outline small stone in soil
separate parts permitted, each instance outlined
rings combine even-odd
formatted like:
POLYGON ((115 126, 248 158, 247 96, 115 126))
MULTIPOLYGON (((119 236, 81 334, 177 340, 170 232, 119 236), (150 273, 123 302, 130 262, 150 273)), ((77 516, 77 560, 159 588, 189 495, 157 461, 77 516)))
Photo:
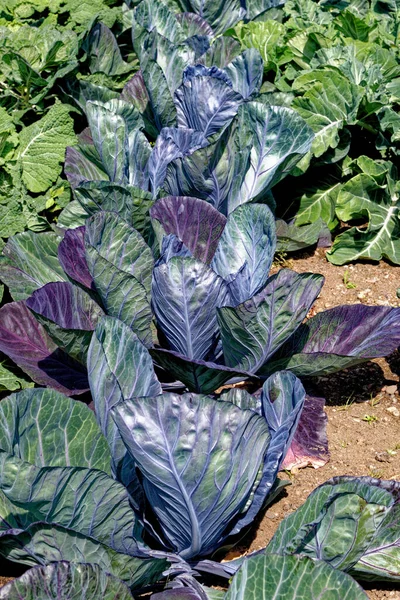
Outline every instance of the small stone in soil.
POLYGON ((386 408, 387 412, 389 412, 395 417, 400 417, 400 412, 396 407, 392 406, 393 407, 386 408))
POLYGON ((379 462, 383 462, 390 463, 391 461, 390 455, 386 452, 377 452, 375 455, 375 460, 377 460, 379 462))
POLYGON ((386 386, 386 387, 385 391, 390 395, 394 395, 397 391, 397 385, 393 385, 389 386, 386 386))

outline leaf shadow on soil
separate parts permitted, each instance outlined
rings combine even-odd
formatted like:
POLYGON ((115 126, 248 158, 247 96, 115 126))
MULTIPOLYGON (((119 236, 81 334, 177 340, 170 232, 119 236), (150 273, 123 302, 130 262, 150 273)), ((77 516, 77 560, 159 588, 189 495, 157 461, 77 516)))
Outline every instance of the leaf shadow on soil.
MULTIPOLYGON (((309 378, 303 381, 305 387, 308 394, 325 398, 327 406, 344 406, 347 404, 368 402, 383 390, 381 389, 386 385, 396 384, 398 382, 389 376, 390 374, 384 372, 388 369, 383 369, 381 365, 374 361, 365 363, 348 368, 333 374, 321 377, 309 378)), ((399 375, 400 373, 400 356, 393 357, 393 366, 397 365, 399 375)), ((389 361, 391 357, 387 359, 390 368, 394 374, 396 372, 389 361)))

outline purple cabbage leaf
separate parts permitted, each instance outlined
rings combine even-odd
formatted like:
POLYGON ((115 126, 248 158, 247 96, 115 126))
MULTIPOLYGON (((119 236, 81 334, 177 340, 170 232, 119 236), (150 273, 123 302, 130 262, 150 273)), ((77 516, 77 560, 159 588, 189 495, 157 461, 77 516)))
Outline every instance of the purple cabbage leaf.
POLYGON ((74 395, 86 392, 89 388, 86 369, 84 365, 71 357, 58 347, 49 336, 44 329, 27 307, 24 301, 5 304, 0 310, 0 350, 10 358, 39 385, 46 385, 67 395, 74 395))
POLYGON ((310 466, 317 468, 324 466, 329 460, 328 442, 326 429, 327 423, 327 416, 324 410, 325 400, 322 398, 306 395, 304 406, 299 422, 290 447, 282 464, 282 468, 288 470, 310 466))
POLYGON ((341 306, 319 313, 302 324, 282 348, 261 371, 262 375, 278 369, 289 369, 299 376, 325 375, 381 356, 390 355, 400 344, 400 308, 366 306, 359 304, 341 306))
POLYGON ((38 321, 44 328, 56 344, 60 348, 73 358, 77 360, 86 366, 87 353, 93 332, 99 319, 104 313, 98 303, 88 294, 79 287, 69 282, 48 283, 34 292, 32 296, 26 300, 26 305, 33 313, 38 321))

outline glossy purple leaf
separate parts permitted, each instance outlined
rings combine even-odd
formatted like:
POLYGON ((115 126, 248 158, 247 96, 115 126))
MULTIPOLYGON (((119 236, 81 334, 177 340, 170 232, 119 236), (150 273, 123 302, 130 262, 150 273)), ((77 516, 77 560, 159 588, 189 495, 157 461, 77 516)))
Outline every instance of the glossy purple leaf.
POLYGON ((209 68, 201 65, 185 69, 183 83, 175 92, 175 103, 177 108, 178 126, 195 130, 202 133, 206 138, 218 132, 222 133, 223 129, 228 126, 237 113, 238 107, 243 100, 241 95, 234 91, 229 77, 222 71, 215 67, 209 68))
POLYGON ((63 239, 58 248, 58 257, 62 267, 69 277, 75 281, 90 289, 94 287, 93 281, 88 268, 85 253, 85 246, 84 242, 85 230, 85 225, 75 229, 67 230, 63 239))
POLYGON ((168 196, 157 201, 150 210, 151 219, 160 224, 163 234, 174 234, 181 240, 192 253, 194 257, 206 263, 210 263, 213 257, 226 223, 226 218, 207 202, 193 197, 177 196, 168 196))
POLYGON ((181 395, 169 393, 153 398, 136 398, 117 404, 111 412, 120 433, 129 453, 135 461, 142 474, 145 493, 158 519, 169 546, 184 558, 206 555, 213 551, 229 533, 230 525, 237 513, 243 510, 251 498, 254 484, 270 438, 264 418, 251 411, 243 411, 229 402, 219 402, 203 395, 187 394, 181 395))
POLYGON ((327 416, 324 410, 325 400, 321 398, 309 396, 307 395, 305 401, 303 410, 295 433, 290 447, 282 464, 282 469, 302 468, 307 466, 311 466, 317 468, 324 466, 329 460, 328 442, 326 429, 327 421, 327 416))
POLYGON ((88 146, 91 150, 90 154, 85 149, 85 145, 80 148, 72 147, 67 147, 64 166, 64 172, 70 184, 73 189, 77 187, 82 183, 86 181, 109 180, 108 176, 97 161, 95 161, 96 153, 93 146, 88 146))
POLYGON ((262 413, 266 421, 271 437, 267 452, 265 456, 263 468, 259 484, 256 488, 252 502, 247 512, 238 522, 232 532, 233 534, 237 533, 244 527, 252 522, 265 503, 267 497, 271 491, 288 448, 296 431, 304 404, 305 396, 305 391, 301 381, 287 370, 274 374, 267 379, 263 386, 261 396, 261 405, 262 413))
POLYGON ((152 306, 158 325, 168 341, 170 349, 186 356, 190 359, 201 360, 206 359, 215 346, 218 338, 217 308, 224 305, 229 298, 227 285, 224 280, 205 264, 193 258, 174 257, 168 262, 157 267, 153 271, 152 286, 152 306))
POLYGON ((332 373, 349 366, 374 358, 386 356, 393 352, 400 344, 400 308, 368 306, 359 304, 341 306, 319 313, 304 323, 288 341, 280 351, 262 371, 263 374, 284 368, 290 369, 298 375, 306 376, 327 374, 332 373))
POLYGON ((298 274, 288 269, 282 269, 278 273, 269 278, 263 290, 252 298, 236 307, 225 307, 218 309, 218 319, 220 328, 225 360, 229 366, 264 374, 263 366, 276 351, 298 328, 308 312, 319 293, 323 283, 323 276, 316 274, 308 273, 298 274))
POLYGON ((56 282, 50 283, 35 291, 31 297, 26 300, 26 305, 34 312, 55 323, 64 329, 93 331, 95 329, 99 319, 104 313, 98 304, 85 292, 80 288, 69 282, 56 282))
POLYGON ((23 301, 6 304, 0 311, 0 351, 8 356, 38 384, 48 386, 67 395, 81 394, 89 389, 86 370, 83 366, 56 347, 43 328, 38 322, 23 301))
POLYGON ((189 390, 194 392, 208 394, 213 392, 225 383, 231 379, 238 376, 244 379, 251 377, 251 374, 240 370, 234 369, 212 362, 208 362, 201 360, 191 360, 187 357, 171 351, 155 348, 149 351, 156 363, 167 371, 173 374, 176 378, 187 386, 189 390))

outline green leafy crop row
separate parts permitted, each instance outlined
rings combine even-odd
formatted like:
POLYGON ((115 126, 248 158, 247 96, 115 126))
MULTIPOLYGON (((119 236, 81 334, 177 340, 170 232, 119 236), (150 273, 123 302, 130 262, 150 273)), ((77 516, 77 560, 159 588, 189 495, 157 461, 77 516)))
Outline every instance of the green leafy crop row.
POLYGON ((399 8, 396 2, 381 2, 288 0, 273 17, 262 22, 241 23, 225 33, 239 41, 243 49, 252 47, 259 50, 264 60, 264 103, 293 107, 316 133, 310 152, 299 164, 285 184, 275 189, 275 197, 280 215, 287 219, 294 219, 293 228, 307 225, 321 218, 337 236, 327 256, 332 263, 339 265, 360 259, 379 260, 384 257, 400 265, 399 189, 398 176, 400 145, 400 118, 398 112, 400 103, 399 8), (350 222, 354 225, 341 233, 339 222, 350 222))

